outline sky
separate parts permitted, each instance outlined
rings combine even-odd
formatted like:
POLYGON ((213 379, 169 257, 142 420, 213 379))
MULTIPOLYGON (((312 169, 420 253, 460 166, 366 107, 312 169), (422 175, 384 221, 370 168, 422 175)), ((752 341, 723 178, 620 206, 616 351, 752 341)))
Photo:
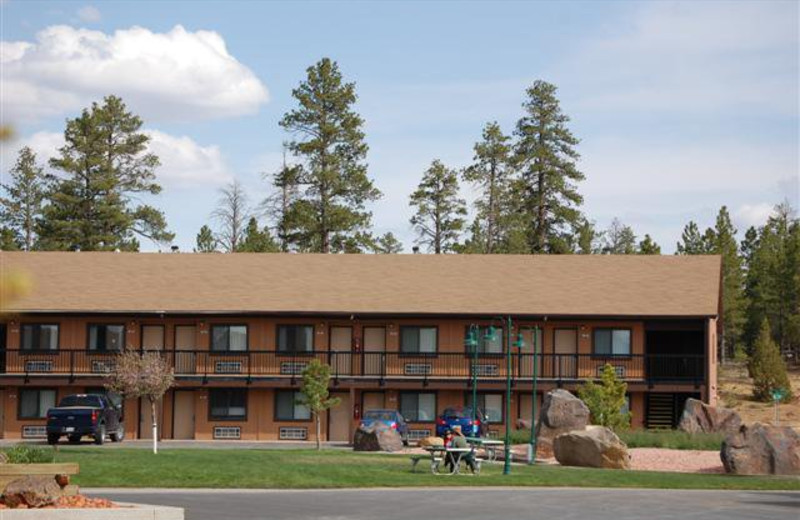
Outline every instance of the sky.
MULTIPOLYGON (((539 78, 554 83, 579 145, 583 212, 602 229, 617 217, 641 237, 647 232, 670 254, 688 220, 710 227, 720 206, 727 205, 739 230, 763 223, 774 205, 784 200, 800 207, 800 3, 794 1, 454 2, 58 1, 0 0, 0 121, 15 126, 16 140, 2 145, 0 171, 4 183, 20 146, 31 145, 43 163, 61 146, 65 121, 107 94, 120 95, 132 111, 142 117, 154 151, 162 160, 156 175, 164 190, 150 202, 163 210, 180 250, 191 251, 199 228, 209 221, 221 187, 236 178, 244 184, 253 208, 271 191, 264 177, 281 166, 282 143, 291 137, 277 123, 295 104, 290 92, 304 79, 306 68, 325 56, 337 61, 346 80, 356 83, 358 98, 355 109, 365 120, 369 173, 384 196, 371 206, 375 233, 393 232, 410 252, 414 239, 407 199, 434 158, 456 169, 469 165, 484 124, 496 120, 508 134, 521 116, 526 87, 539 78)), ((474 189, 463 186, 464 197, 474 199, 474 189)), ((143 250, 158 250, 158 244, 142 243, 143 250)))

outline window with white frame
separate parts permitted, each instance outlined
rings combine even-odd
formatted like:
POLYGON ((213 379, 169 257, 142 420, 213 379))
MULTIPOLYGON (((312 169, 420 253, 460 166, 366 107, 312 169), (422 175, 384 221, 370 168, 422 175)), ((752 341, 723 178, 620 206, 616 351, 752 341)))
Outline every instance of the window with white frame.
POLYGON ((401 331, 400 352, 406 354, 434 354, 437 352, 438 334, 438 327, 402 326, 401 331))

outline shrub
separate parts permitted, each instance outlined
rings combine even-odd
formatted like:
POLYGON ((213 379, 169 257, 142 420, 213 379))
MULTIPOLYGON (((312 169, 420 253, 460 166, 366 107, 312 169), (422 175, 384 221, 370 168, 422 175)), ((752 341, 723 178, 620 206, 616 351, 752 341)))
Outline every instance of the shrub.
POLYGON ((762 323, 759 335, 754 344, 749 369, 754 384, 753 394, 756 399, 767 402, 772 400, 772 391, 776 389, 784 390, 783 402, 789 402, 792 397, 791 387, 788 376, 786 365, 780 354, 779 348, 772 338, 769 324, 766 318, 762 323))
POLYGON ((633 430, 618 433, 621 440, 627 444, 629 448, 658 448, 688 450, 706 450, 711 451, 720 450, 724 435, 720 433, 692 433, 676 430, 633 430))
POLYGON ((53 448, 22 444, 18 444, 4 452, 8 458, 8 463, 19 464, 48 463, 52 463, 55 459, 55 451, 53 448))
POLYGON ((625 411, 627 384, 619 379, 613 366, 606 364, 603 369, 600 383, 589 380, 578 389, 578 394, 590 411, 592 424, 609 427, 613 430, 623 430, 629 428, 632 416, 629 411, 625 411))

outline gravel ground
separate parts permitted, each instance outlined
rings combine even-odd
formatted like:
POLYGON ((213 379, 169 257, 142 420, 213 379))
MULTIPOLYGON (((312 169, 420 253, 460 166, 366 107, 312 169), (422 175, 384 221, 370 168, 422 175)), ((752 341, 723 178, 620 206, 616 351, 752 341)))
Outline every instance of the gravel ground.
POLYGON ((690 473, 724 473, 719 451, 678 450, 655 448, 633 448, 629 450, 631 455, 631 469, 637 470, 664 471, 690 473))

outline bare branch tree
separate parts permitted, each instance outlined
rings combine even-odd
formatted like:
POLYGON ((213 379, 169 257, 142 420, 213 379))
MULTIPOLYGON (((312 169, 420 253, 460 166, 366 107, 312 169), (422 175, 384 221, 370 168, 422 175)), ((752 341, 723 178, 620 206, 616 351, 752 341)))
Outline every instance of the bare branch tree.
POLYGON ((117 356, 114 370, 108 375, 105 387, 122 395, 126 398, 145 398, 149 400, 151 407, 153 447, 153 453, 157 453, 157 402, 161 400, 166 391, 174 385, 174 374, 165 359, 158 353, 154 352, 140 353, 133 351, 127 351, 117 356))
POLYGON ((247 222, 250 216, 247 197, 244 188, 238 180, 234 181, 221 189, 217 207, 211 214, 212 219, 216 221, 218 225, 216 239, 225 252, 236 252, 243 238, 247 222))

